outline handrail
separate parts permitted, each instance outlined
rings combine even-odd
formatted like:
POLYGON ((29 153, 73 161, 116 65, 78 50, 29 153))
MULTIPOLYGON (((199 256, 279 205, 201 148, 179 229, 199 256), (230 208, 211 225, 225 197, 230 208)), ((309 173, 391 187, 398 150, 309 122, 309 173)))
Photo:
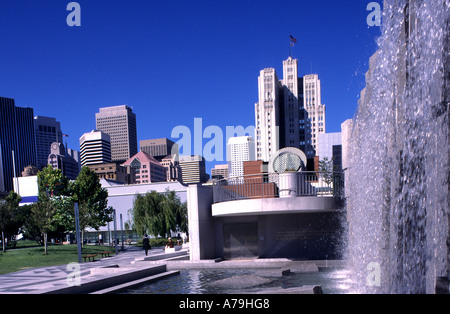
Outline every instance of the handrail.
POLYGON ((331 197, 342 198, 344 189, 344 174, 340 172, 303 171, 305 172, 288 172, 284 174, 272 173, 265 173, 241 176, 213 181, 214 203, 217 203, 236 200, 270 198, 286 197, 285 194, 298 197, 304 197, 309 196, 322 197, 326 196, 331 197), (285 179, 290 176, 289 183, 285 179))

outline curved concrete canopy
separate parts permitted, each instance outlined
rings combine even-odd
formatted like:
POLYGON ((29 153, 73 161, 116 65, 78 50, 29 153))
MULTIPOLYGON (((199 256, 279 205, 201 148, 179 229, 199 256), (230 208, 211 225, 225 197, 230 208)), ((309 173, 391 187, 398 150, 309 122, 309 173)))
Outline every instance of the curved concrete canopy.
POLYGON ((277 214, 315 213, 339 211, 337 199, 330 197, 315 197, 272 198, 239 200, 219 203, 212 205, 212 216, 216 217, 235 216, 266 215, 277 214))

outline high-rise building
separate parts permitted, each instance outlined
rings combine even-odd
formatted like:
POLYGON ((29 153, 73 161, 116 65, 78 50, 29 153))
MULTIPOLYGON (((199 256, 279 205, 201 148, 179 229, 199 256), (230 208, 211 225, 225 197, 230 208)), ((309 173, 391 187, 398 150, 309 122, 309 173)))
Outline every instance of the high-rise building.
POLYGON ((279 129, 280 123, 280 99, 279 94, 281 87, 280 81, 278 79, 275 69, 271 68, 268 68, 261 71, 258 81, 259 89, 259 102, 255 104, 255 113, 256 127, 255 131, 256 141, 256 149, 257 159, 268 162, 273 154, 280 149, 280 127, 279 129))
POLYGON ((304 116, 305 130, 305 138, 306 142, 304 151, 308 158, 314 157, 314 155, 318 155, 319 147, 319 134, 324 134, 326 131, 326 118, 325 111, 326 107, 321 103, 321 82, 317 74, 305 75, 303 81, 303 102, 304 116))
POLYGON ((103 132, 94 130, 89 133, 85 133, 80 138, 80 146, 81 166, 86 166, 104 163, 111 163, 111 151, 110 136, 103 132))
POLYGON ((51 165, 53 169, 60 169, 65 176, 70 180, 75 180, 78 176, 80 170, 79 163, 75 159, 68 155, 64 146, 62 143, 55 142, 51 144, 50 153, 48 156, 48 165, 51 165))
POLYGON ((318 75, 313 74, 298 78, 298 60, 290 57, 283 62, 283 79, 279 80, 274 68, 268 68, 261 71, 258 81, 259 91, 259 101, 255 106, 255 118, 256 128, 255 132, 256 144, 256 159, 267 162, 280 149, 287 147, 293 147, 304 151, 308 158, 314 158, 318 152, 318 135, 325 132, 325 106, 321 102, 321 87, 318 75))
POLYGON ((178 145, 172 141, 166 138, 159 138, 161 139, 140 140, 140 150, 148 154, 153 157, 160 162, 164 158, 169 155, 173 155, 178 154, 178 145))
POLYGON ((131 108, 125 105, 119 106, 100 108, 99 113, 96 113, 96 129, 110 135, 111 149, 111 157, 112 161, 125 161, 129 159, 138 152, 136 122, 136 115, 133 113, 131 108))
POLYGON ((63 136, 60 123, 55 118, 39 116, 34 116, 34 127, 36 143, 37 162, 36 166, 40 169, 46 168, 51 147, 54 142, 59 143, 63 143, 63 136))
POLYGON ((206 173, 205 160, 202 156, 198 155, 194 155, 192 156, 180 156, 179 160, 179 164, 181 171, 181 180, 183 184, 198 184, 204 183, 208 181, 209 177, 206 173))
POLYGON ((7 192, 13 190, 13 183, 14 171, 18 177, 26 166, 37 164, 36 155, 36 149, 34 127, 34 116, 32 108, 26 108, 16 107, 14 99, 0 97, 0 191, 7 192), (13 158, 13 151, 14 153, 14 161, 13 158))
POLYGON ((244 136, 240 137, 235 137, 229 138, 227 148, 228 153, 229 151, 229 178, 238 177, 242 177, 244 174, 244 162, 249 161, 255 161, 255 144, 253 138, 249 136, 244 136))

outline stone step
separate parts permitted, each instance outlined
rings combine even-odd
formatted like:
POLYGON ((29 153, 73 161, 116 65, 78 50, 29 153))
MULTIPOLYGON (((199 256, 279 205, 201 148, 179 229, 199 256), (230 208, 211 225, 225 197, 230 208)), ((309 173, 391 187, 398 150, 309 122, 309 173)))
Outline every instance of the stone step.
POLYGON ((151 283, 156 281, 162 279, 166 278, 170 276, 179 275, 181 271, 168 271, 159 274, 143 278, 122 284, 115 286, 114 286, 101 290, 90 293, 91 294, 106 294, 115 293, 136 287, 146 283, 151 283))

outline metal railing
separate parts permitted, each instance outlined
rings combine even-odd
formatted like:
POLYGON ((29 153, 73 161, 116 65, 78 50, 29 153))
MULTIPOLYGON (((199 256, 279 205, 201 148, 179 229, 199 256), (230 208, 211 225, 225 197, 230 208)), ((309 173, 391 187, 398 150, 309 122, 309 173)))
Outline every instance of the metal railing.
POLYGON ((309 172, 294 172, 284 174, 272 173, 268 173, 235 177, 221 180, 213 182, 214 203, 248 199, 256 199, 286 197, 309 197, 313 196, 318 197, 331 197, 342 198, 344 191, 344 177, 343 173, 309 172))

